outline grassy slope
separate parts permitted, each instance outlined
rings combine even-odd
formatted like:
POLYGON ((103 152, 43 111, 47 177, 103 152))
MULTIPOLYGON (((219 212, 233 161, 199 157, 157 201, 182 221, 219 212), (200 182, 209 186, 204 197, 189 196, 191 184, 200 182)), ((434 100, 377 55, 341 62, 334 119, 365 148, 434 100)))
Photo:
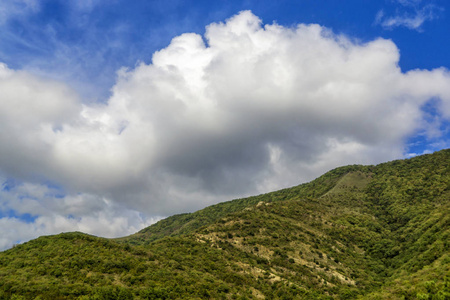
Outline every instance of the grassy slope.
POLYGON ((0 298, 8 299, 14 294, 21 294, 30 299, 40 295, 45 299, 69 298, 118 299, 172 299, 176 298, 195 299, 250 299, 450 299, 449 285, 450 269, 449 247, 450 151, 444 150, 434 154, 372 166, 351 166, 335 169, 307 184, 263 195, 222 203, 191 214, 178 215, 164 220, 125 239, 110 240, 74 233, 39 238, 0 254, 0 298))
POLYGON ((153 225, 146 228, 133 235, 118 240, 136 244, 148 243, 167 236, 175 236, 187 233, 192 232, 201 227, 216 222, 221 218, 231 213, 237 212, 245 208, 256 204, 261 201, 269 202, 273 202, 302 197, 304 199, 316 198, 321 196, 333 188, 340 178, 349 172, 357 170, 366 170, 368 167, 354 165, 352 166, 341 167, 333 170, 323 175, 312 182, 274 192, 242 199, 238 199, 213 205, 193 213, 187 213, 172 216, 162 220, 153 225))

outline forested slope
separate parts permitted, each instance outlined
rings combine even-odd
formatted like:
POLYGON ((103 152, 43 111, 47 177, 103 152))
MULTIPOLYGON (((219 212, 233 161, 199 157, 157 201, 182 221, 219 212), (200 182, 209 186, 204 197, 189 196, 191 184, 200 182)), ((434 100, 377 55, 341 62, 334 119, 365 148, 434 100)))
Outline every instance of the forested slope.
POLYGON ((309 183, 267 194, 218 204, 191 214, 177 215, 161 221, 129 237, 111 240, 75 232, 40 238, 0 253, 0 299, 251 299, 450 299, 450 257, 449 252, 450 228, 450 150, 444 150, 433 154, 371 166, 349 166, 335 169, 309 183))

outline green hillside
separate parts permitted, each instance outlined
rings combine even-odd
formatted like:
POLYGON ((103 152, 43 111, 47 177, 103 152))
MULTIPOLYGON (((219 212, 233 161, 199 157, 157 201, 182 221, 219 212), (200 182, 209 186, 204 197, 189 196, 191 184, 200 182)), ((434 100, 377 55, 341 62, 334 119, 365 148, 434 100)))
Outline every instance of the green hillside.
POLYGON ((119 239, 106 239, 79 233, 71 233, 42 237, 0 253, 0 299, 450 299, 450 149, 431 154, 372 166, 348 166, 335 169, 309 183, 271 193, 218 204, 193 213, 172 216, 128 237, 119 239))

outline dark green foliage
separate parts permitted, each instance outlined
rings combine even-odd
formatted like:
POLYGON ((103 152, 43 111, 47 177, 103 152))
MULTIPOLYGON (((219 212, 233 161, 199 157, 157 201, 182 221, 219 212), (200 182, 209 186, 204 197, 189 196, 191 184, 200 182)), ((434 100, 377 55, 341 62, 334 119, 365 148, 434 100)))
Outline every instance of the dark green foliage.
POLYGON ((335 169, 309 183, 267 194, 218 204, 193 213, 170 217, 129 237, 111 240, 78 233, 71 233, 42 237, 0 253, 0 300, 5 299, 450 299, 449 201, 450 197, 450 149, 432 154, 373 166, 349 166, 335 169))

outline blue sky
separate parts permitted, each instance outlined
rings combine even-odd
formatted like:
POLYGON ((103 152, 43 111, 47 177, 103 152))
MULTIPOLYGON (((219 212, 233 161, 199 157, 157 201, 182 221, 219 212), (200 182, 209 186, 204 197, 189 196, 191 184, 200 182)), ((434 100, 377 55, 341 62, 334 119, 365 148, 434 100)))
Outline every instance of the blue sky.
POLYGON ((220 201, 269 191, 305 182, 336 166, 355 163, 373 164, 448 148, 450 135, 450 40, 450 4, 444 0, 317 1, 313 0, 281 1, 115 1, 91 0, 68 1, 7 0, 0 3, 0 177, 2 185, 0 193, 0 249, 45 234, 77 230, 104 236, 118 236, 132 233, 167 215, 195 210, 220 201))
POLYGON ((405 71, 417 68, 431 69, 443 66, 448 67, 450 63, 449 53, 450 43, 446 37, 450 30, 446 1, 389 0, 375 1, 325 1, 304 0, 300 1, 134 1, 127 3, 120 1, 93 1, 75 1, 79 4, 70 4, 63 1, 5 1, 1 37, 3 41, 0 54, 1 60, 13 69, 32 69, 53 77, 63 76, 87 88, 77 87, 89 97, 104 98, 114 83, 116 70, 124 66, 132 68, 139 61, 150 63, 153 52, 167 46, 173 37, 189 31, 203 34, 208 24, 222 21, 243 10, 250 10, 266 23, 276 22, 284 26, 294 26, 299 23, 316 23, 356 39, 367 41, 380 37, 393 40, 401 51, 400 67, 405 71), (402 24, 388 26, 381 23, 391 18, 419 19, 417 26, 402 24), (380 21, 376 20, 379 14, 383 15, 380 21), (13 13, 7 12, 8 7, 13 13))

